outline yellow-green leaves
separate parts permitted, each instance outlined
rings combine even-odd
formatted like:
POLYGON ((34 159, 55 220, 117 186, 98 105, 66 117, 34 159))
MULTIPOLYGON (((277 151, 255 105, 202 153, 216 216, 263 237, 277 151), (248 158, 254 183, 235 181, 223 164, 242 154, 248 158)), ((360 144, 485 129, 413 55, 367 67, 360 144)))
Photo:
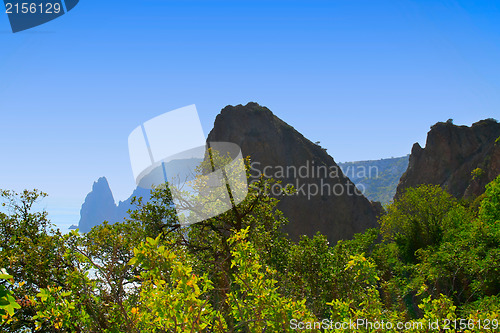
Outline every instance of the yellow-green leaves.
MULTIPOLYGON (((11 291, 7 290, 3 284, 0 284, 0 323, 2 323, 10 317, 14 315, 16 309, 20 309, 21 307, 16 301, 11 291)), ((13 281, 13 277, 11 275, 7 274, 6 270, 2 267, 0 275, 0 280, 6 280, 10 282, 13 281)))

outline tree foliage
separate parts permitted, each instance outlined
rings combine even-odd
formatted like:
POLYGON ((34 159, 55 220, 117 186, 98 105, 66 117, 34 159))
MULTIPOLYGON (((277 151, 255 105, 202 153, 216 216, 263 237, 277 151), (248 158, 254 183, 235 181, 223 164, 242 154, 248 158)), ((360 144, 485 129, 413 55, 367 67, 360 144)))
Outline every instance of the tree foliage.
MULTIPOLYGON (((36 202, 46 195, 39 191, 1 191, 4 208, 0 214, 1 245, 0 258, 0 328, 1 332, 293 332, 292 320, 301 321, 310 331, 337 332, 336 328, 320 326, 324 319, 339 323, 360 320, 411 323, 408 332, 431 332, 429 321, 463 319, 469 326, 450 331, 477 331, 470 326, 484 320, 499 320, 500 292, 500 177, 487 186, 486 193, 472 205, 457 201, 438 186, 424 185, 408 190, 392 204, 380 221, 381 227, 367 230, 351 239, 331 244, 320 234, 293 243, 281 229, 287 220, 276 207, 279 198, 268 195, 273 180, 263 178, 251 185, 246 199, 231 210, 190 226, 180 226, 168 187, 160 187, 153 191, 151 201, 145 202, 137 198, 138 207, 125 222, 111 224, 103 223, 84 235, 75 231, 63 235, 51 226, 46 213, 34 210, 36 202)), ((352 326, 343 331, 381 331, 352 326)), ((398 332, 402 330, 393 328, 383 331, 398 332)))

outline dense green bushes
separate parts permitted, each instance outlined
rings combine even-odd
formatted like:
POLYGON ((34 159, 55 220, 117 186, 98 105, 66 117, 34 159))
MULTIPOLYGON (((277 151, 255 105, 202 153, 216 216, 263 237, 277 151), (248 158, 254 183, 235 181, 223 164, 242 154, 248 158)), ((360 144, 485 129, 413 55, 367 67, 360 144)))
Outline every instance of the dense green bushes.
MULTIPOLYGON (((262 189, 271 185, 272 181, 263 179, 253 185, 246 200, 235 209, 198 224, 180 228, 172 207, 170 194, 166 188, 157 188, 150 203, 141 203, 128 221, 111 225, 105 223, 82 235, 76 232, 64 235, 51 229, 45 214, 32 212, 32 204, 44 194, 37 191, 19 194, 7 191, 1 192, 9 213, 0 213, 1 242, 0 263, 7 271, 0 276, 0 331, 8 332, 283 332, 302 327, 315 331, 323 325, 324 331, 335 331, 334 323, 363 322, 408 323, 407 332, 437 331, 430 323, 442 323, 456 319, 470 326, 449 331, 479 331, 477 324, 486 320, 499 320, 500 292, 500 176, 488 186, 485 194, 476 205, 461 203, 436 186, 425 185, 411 189, 389 206, 379 229, 372 229, 331 246, 322 234, 293 243, 280 231, 285 219, 276 209, 277 199, 267 196, 262 189)), ((395 327, 382 329, 367 325, 362 327, 344 326, 342 331, 402 331, 395 327)))

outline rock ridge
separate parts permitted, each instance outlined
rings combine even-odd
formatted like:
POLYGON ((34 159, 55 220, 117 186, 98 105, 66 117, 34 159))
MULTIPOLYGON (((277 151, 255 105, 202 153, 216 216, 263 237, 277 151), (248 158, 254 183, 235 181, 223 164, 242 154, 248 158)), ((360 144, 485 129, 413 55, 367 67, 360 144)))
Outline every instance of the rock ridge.
POLYGON ((400 179, 395 197, 400 196, 406 188, 417 186, 421 184, 432 184, 444 186, 449 193, 458 198, 474 197, 483 193, 486 184, 496 178, 500 171, 500 124, 495 120, 490 118, 476 122, 471 127, 454 125, 451 120, 444 122, 439 122, 432 126, 428 133, 425 148, 422 148, 417 142, 413 145, 407 170, 400 179))
POLYGON ((354 192, 354 185, 342 172, 332 157, 320 146, 310 141, 288 124, 274 115, 269 109, 251 101, 246 105, 226 106, 216 118, 214 123, 214 127, 208 136, 208 141, 225 141, 235 143, 241 147, 243 155, 251 157, 253 172, 262 172, 267 166, 269 170, 275 170, 279 167, 293 167, 297 168, 307 166, 314 171, 314 167, 335 170, 338 176, 334 177, 310 177, 298 179, 287 175, 281 178, 277 177, 284 184, 292 184, 296 187, 298 181, 302 184, 324 190, 329 188, 344 189, 344 193, 330 191, 327 195, 324 191, 311 196, 303 195, 286 196, 282 198, 278 207, 290 221, 286 229, 292 239, 297 240, 301 235, 314 236, 318 231, 327 236, 331 244, 339 240, 352 238, 355 233, 362 232, 368 228, 377 226, 377 217, 381 211, 381 206, 372 203, 362 195, 348 195, 349 187, 354 192))

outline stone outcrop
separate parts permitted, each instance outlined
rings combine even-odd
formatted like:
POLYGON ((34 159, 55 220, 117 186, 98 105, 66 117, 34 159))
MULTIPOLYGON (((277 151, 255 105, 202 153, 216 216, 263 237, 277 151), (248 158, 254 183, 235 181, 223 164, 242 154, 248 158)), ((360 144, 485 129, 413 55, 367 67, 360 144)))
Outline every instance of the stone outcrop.
POLYGON ((449 193, 458 198, 477 196, 484 192, 485 185, 496 177, 500 172, 500 143, 498 139, 500 135, 500 123, 492 119, 487 119, 475 123, 470 127, 453 125, 451 121, 436 123, 428 133, 426 144, 424 149, 417 142, 413 145, 408 168, 401 178, 397 188, 396 197, 402 194, 405 189, 423 184, 432 184, 444 186, 449 193))
POLYGON ((307 139, 292 127, 274 115, 270 110, 255 103, 248 103, 247 105, 226 106, 216 118, 213 128, 208 137, 209 142, 225 141, 235 143, 241 147, 243 156, 250 156, 252 163, 252 173, 255 177, 266 169, 266 174, 282 182, 281 187, 291 183, 297 190, 296 195, 283 197, 278 207, 290 221, 286 229, 293 240, 303 235, 313 236, 318 231, 325 235, 332 244, 339 240, 351 238, 355 233, 361 232, 368 228, 377 226, 377 217, 382 206, 373 204, 359 192, 323 148, 307 139))

